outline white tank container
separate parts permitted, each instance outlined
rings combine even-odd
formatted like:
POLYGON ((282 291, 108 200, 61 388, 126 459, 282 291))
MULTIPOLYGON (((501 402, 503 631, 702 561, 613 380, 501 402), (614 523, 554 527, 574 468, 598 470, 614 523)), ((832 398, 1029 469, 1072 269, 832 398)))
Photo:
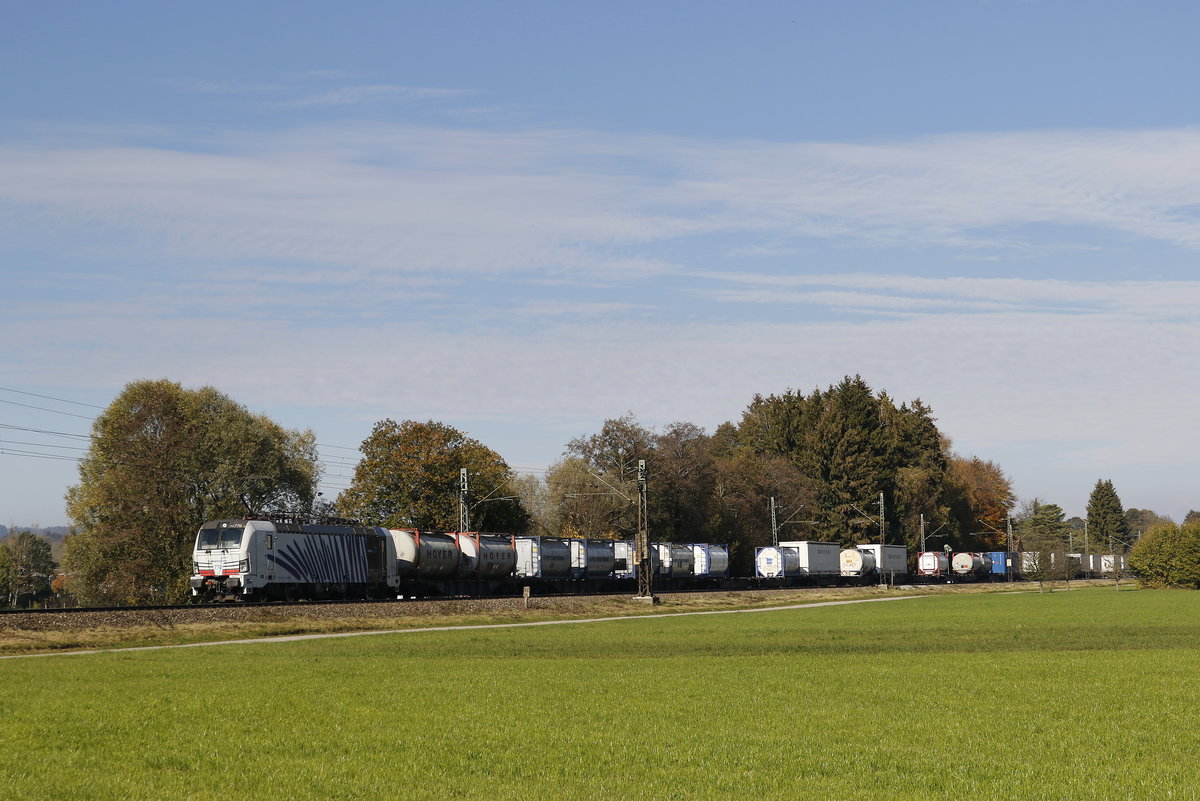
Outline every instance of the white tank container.
POLYGON ((521 576, 547 578, 569 578, 571 573, 571 550, 568 540, 548 537, 525 537, 515 537, 517 560, 515 574, 521 576))
POLYGON ((429 579, 450 577, 458 570, 460 555, 457 538, 453 535, 419 531, 410 529, 390 529, 389 533, 393 540, 396 552, 397 574, 401 576, 412 576, 429 579))
POLYGON ((936 576, 947 575, 950 570, 950 564, 948 556, 944 553, 935 551, 936 552, 924 552, 918 555, 918 573, 927 576, 936 576))
POLYGON ((862 576, 874 574, 876 570, 876 558, 873 551, 854 549, 842 549, 840 556, 841 576, 862 576))
POLYGON ((799 559, 799 573, 810 575, 827 575, 836 576, 840 574, 840 559, 841 547, 839 543, 812 541, 785 541, 780 543, 780 547, 795 548, 799 559))
POLYGON ((473 532, 455 534, 461 554, 460 560, 459 575, 466 578, 492 579, 511 575, 516 566, 516 552, 511 536, 473 532))
POLYGON ((756 572, 758 576, 766 578, 779 578, 796 575, 800 572, 800 556, 796 548, 770 546, 757 549, 755 558, 756 572))
POLYGON ((984 572, 984 563, 980 553, 964 552, 958 552, 953 555, 952 562, 952 568, 955 574, 962 575, 972 575, 984 572))
POLYGON ((614 542, 610 540, 584 539, 569 539, 571 554, 571 571, 573 576, 577 578, 599 578, 607 576, 613 572, 615 565, 615 551, 614 542))

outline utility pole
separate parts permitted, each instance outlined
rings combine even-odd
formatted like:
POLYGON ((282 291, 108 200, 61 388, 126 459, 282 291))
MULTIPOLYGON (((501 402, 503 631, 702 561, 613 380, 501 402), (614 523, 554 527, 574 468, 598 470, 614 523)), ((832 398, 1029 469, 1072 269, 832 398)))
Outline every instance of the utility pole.
POLYGON ((778 536, 777 513, 776 498, 772 495, 770 498, 770 512, 772 536, 772 542, 773 546, 778 547, 778 536))
POLYGON ((921 552, 926 552, 925 524, 925 520, 922 512, 920 515, 920 528, 921 548, 921 552))
POLYGON ((1006 511, 1006 531, 1007 537, 1005 558, 1010 562, 1006 570, 1007 577, 1009 582, 1014 582, 1014 573, 1019 565, 1019 556, 1014 557, 1013 550, 1013 536, 1011 520, 1011 514, 1006 511))
POLYGON ((654 602, 653 587, 653 563, 651 557, 648 530, 648 483, 645 459, 638 461, 637 485, 638 489, 637 529, 635 543, 635 555, 638 567, 637 574, 638 583, 637 598, 654 602))
MULTIPOLYGON (((885 515, 884 494, 881 490, 879 494, 879 508, 880 542, 881 546, 886 544, 886 522, 885 515)), ((882 550, 881 552, 881 562, 882 560, 882 550)))
POLYGON ((470 532, 469 482, 467 468, 460 468, 460 474, 459 497, 459 532, 470 532))

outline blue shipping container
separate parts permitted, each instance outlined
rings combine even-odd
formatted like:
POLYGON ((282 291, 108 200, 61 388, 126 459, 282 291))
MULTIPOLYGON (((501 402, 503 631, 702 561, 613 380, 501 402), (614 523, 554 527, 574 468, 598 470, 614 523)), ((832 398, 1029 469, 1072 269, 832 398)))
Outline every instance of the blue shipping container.
POLYGON ((998 574, 1004 575, 1008 573, 1008 561, 1011 555, 1005 552, 988 552, 987 555, 991 558, 992 564, 991 573, 998 574))

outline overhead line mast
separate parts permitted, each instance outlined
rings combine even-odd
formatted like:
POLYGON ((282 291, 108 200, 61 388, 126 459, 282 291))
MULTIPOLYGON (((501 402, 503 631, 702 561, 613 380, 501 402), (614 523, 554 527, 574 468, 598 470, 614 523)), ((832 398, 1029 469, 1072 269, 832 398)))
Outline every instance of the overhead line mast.
POLYGON ((648 484, 646 460, 638 460, 637 485, 638 489, 637 508, 637 528, 635 536, 635 558, 637 562, 637 576, 638 588, 636 598, 654 603, 658 601, 653 594, 653 564, 651 556, 648 529, 648 484))

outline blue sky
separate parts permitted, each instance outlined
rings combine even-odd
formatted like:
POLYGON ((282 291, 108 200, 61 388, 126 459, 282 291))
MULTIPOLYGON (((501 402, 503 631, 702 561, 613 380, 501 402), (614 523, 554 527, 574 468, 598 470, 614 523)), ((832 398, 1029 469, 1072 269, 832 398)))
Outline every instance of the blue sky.
POLYGON ((754 394, 825 386, 855 372, 898 399, 923 398, 961 453, 999 461, 1024 499, 1039 496, 1080 514, 1097 478, 1112 478, 1125 504, 1176 516, 1198 506, 1195 465, 1200 232, 1200 129, 1194 103, 1199 13, 1191 3, 998 2, 658 3, 83 3, 9 4, 0 34, 0 242, 0 523, 66 523, 62 500, 88 420, 132 379, 168 377, 189 386, 210 384, 287 425, 314 429, 328 464, 327 494, 345 485, 345 460, 379 418, 438 419, 468 431, 521 468, 544 469, 570 440, 629 410, 652 427, 683 419, 709 428, 736 419, 754 394))

